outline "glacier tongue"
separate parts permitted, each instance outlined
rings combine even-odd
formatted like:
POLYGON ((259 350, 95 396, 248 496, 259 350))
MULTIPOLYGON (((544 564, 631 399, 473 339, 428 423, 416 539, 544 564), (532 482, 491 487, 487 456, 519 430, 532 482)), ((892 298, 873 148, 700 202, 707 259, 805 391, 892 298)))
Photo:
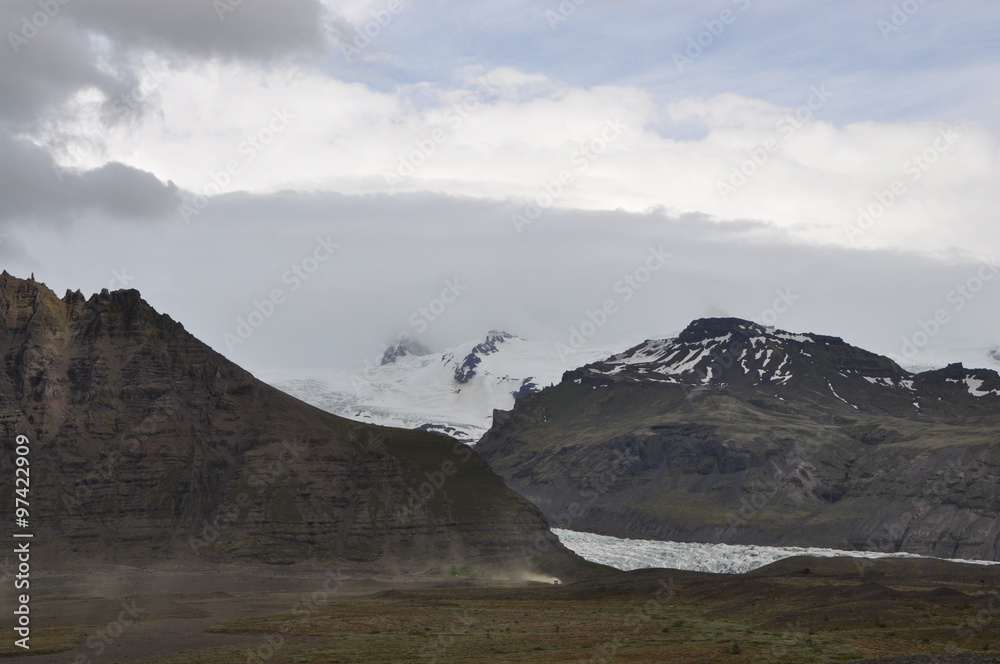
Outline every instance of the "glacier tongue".
MULTIPOLYGON (((565 546, 587 560, 626 571, 649 568, 663 568, 725 574, 741 574, 760 568, 782 559, 796 556, 882 558, 925 558, 914 554, 900 553, 883 553, 800 547, 784 547, 691 543, 626 539, 561 529, 551 530, 565 546)), ((991 565, 1000 563, 990 561, 954 560, 959 563, 991 565)))

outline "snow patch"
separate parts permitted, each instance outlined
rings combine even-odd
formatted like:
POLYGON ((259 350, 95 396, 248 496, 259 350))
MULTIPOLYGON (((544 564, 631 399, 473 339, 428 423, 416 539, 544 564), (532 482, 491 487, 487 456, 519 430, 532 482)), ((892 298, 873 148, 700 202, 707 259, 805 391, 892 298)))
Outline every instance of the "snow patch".
POLYGON ((969 393, 973 396, 978 398, 990 395, 1000 395, 1000 392, 993 390, 982 390, 980 389, 984 383, 984 380, 972 377, 967 377, 965 380, 965 384, 967 385, 969 393))
POLYGON ((800 334, 793 334, 785 332, 777 332, 771 335, 778 339, 802 342, 813 342, 814 340, 811 336, 800 334))
POLYGON ((832 385, 832 383, 828 380, 828 385, 830 389, 832 394, 838 399, 851 406, 856 409, 858 409, 858 407, 854 405, 849 403, 846 399, 842 398, 835 390, 832 385))

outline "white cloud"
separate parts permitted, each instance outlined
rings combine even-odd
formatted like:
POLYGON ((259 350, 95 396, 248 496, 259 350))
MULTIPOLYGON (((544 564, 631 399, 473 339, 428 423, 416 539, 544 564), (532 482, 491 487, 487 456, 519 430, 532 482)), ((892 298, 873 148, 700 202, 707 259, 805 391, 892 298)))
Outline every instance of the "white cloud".
POLYGON ((536 198, 563 172, 572 175, 553 204, 565 208, 646 210, 657 206, 727 218, 767 219, 817 241, 864 246, 900 246, 925 251, 956 245, 969 249, 998 246, 998 232, 989 220, 995 206, 993 168, 1000 154, 996 135, 981 126, 966 123, 949 134, 945 125, 931 122, 889 123, 862 122, 839 127, 821 120, 822 104, 811 90, 833 91, 814 86, 803 91, 801 107, 785 108, 730 93, 706 99, 679 99, 662 109, 640 88, 615 86, 573 87, 505 67, 472 78, 468 87, 414 86, 385 93, 359 83, 342 82, 312 70, 285 67, 263 71, 238 63, 211 62, 168 71, 156 84, 160 113, 146 114, 138 128, 120 126, 109 135, 100 125, 100 104, 92 100, 75 132, 106 137, 103 151, 96 152, 91 167, 112 158, 159 175, 195 193, 215 193, 212 175, 234 162, 240 169, 223 192, 325 189, 350 193, 389 192, 386 174, 399 175, 391 191, 431 190, 457 195, 536 198), (650 128, 662 118, 703 126, 703 135, 676 141, 650 128), (859 222, 859 206, 880 213, 879 202, 889 203, 894 180, 902 184, 884 214, 859 222), (268 131, 275 112, 292 118, 278 134, 268 131), (606 143, 600 136, 610 122, 623 129, 606 143))

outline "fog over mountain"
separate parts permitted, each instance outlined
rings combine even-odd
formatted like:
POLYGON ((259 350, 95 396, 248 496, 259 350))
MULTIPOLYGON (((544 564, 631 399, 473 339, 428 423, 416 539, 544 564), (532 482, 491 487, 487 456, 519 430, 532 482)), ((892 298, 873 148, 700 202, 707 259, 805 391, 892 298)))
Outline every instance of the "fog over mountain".
POLYGON ((556 346, 593 323, 587 344, 669 335, 700 316, 727 315, 842 336, 866 348, 932 366, 997 346, 996 264, 997 64, 994 42, 1000 7, 980 2, 887 4, 856 1, 812 3, 808 10, 779 2, 739 0, 706 7, 675 2, 589 3, 409 3, 297 1, 281 5, 226 2, 40 4, 17 0, 0 8, 0 88, 0 259, 15 276, 36 275, 57 289, 138 288, 155 307, 173 312, 211 346, 248 367, 361 366, 405 333, 440 351, 499 328, 556 346))

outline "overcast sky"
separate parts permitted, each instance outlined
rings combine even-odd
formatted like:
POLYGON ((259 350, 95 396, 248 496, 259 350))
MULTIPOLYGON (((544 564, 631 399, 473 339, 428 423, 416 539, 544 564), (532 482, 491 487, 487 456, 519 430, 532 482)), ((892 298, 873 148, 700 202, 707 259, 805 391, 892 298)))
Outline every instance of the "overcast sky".
POLYGON ((17 277, 32 273, 57 291, 138 288, 149 303, 248 369, 358 364, 404 333, 438 350, 498 329, 563 344, 581 329, 588 345, 671 335, 695 317, 729 314, 797 331, 829 333, 879 352, 934 362, 948 349, 1000 345, 1000 224, 1000 4, 989 0, 755 0, 673 1, 217 0, 6 0, 0 8, 0 263, 17 277))

